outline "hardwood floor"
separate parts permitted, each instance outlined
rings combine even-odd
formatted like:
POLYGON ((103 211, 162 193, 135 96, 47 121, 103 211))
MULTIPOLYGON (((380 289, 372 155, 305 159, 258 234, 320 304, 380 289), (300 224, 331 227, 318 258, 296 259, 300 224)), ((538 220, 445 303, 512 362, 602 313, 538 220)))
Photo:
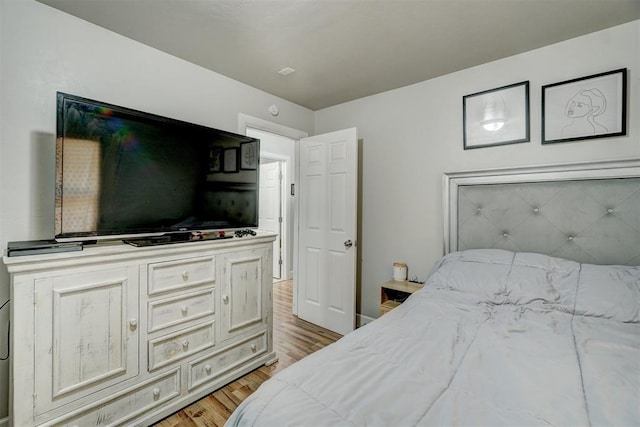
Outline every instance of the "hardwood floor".
POLYGON ((277 372, 308 355, 336 341, 341 335, 301 320, 292 314, 292 288, 293 284, 291 280, 274 283, 273 292, 274 326, 274 347, 278 357, 278 362, 268 367, 264 366, 255 370, 178 412, 159 422, 156 427, 170 427, 205 426, 210 427, 223 426, 226 421, 235 408, 264 382, 277 372))

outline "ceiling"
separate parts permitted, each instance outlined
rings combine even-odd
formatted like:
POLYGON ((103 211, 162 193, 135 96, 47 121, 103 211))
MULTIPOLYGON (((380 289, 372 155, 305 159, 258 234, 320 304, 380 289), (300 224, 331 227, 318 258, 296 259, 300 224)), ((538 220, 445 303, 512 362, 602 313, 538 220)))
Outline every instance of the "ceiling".
POLYGON ((640 18, 640 0, 37 0, 46 4, 142 43, 313 110, 323 108, 418 82, 631 21, 640 18), (296 71, 286 76, 277 73, 286 66, 296 71))

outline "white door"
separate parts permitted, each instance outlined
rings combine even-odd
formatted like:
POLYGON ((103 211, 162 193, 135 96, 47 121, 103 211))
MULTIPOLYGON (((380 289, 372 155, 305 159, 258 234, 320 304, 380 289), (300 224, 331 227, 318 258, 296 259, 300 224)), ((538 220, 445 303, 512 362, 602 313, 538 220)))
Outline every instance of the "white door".
POLYGON ((260 168, 259 217, 259 229, 273 232, 277 234, 276 240, 273 243, 273 279, 281 279, 282 256, 281 249, 281 235, 282 215, 281 208, 282 204, 281 199, 282 190, 281 185, 282 177, 280 161, 266 162, 261 161, 260 168))
POLYGON ((299 150, 299 165, 300 169, 298 258, 297 288, 298 317, 341 334, 345 334, 355 329, 357 203, 357 130, 354 128, 301 139, 299 150))

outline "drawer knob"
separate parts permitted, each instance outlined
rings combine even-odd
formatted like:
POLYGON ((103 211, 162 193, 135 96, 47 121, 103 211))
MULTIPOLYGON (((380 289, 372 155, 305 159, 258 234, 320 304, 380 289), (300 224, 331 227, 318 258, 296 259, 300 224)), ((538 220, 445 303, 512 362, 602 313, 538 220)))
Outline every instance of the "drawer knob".
POLYGON ((182 315, 185 316, 188 314, 188 306, 183 306, 181 309, 182 315))
POLYGON ((210 374, 212 369, 211 365, 207 364, 206 366, 205 364, 205 370, 207 374, 210 374))
POLYGON ((257 351, 257 347, 256 344, 251 344, 250 348, 253 353, 255 353, 257 351))
POLYGON ((189 271, 184 271, 182 274, 182 276, 184 280, 188 280, 189 278, 189 271))
POLYGON ((189 347, 189 343, 188 340, 184 340, 182 344, 183 348, 187 349, 189 347))
POLYGON ((161 389, 157 387, 152 390, 154 400, 157 400, 159 398, 161 390, 159 390, 161 389))
POLYGON ((131 330, 135 330, 137 327, 137 319, 130 319, 129 324, 131 330))
POLYGON ((229 302, 229 297, 230 296, 227 295, 223 296, 223 300, 224 304, 228 304, 229 302))

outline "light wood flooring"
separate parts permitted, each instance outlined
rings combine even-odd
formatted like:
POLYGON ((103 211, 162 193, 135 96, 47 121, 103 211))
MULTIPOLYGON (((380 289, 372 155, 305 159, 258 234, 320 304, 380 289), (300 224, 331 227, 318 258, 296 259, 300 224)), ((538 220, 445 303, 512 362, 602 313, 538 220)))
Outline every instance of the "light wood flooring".
POLYGON ((226 421, 235 408, 264 382, 279 371, 308 355, 336 341, 341 335, 299 319, 292 314, 292 280, 274 283, 273 292, 274 326, 274 347, 279 361, 270 366, 264 366, 255 370, 189 406, 177 412, 158 423, 155 427, 178 427, 205 426, 210 427, 223 426, 226 421))

